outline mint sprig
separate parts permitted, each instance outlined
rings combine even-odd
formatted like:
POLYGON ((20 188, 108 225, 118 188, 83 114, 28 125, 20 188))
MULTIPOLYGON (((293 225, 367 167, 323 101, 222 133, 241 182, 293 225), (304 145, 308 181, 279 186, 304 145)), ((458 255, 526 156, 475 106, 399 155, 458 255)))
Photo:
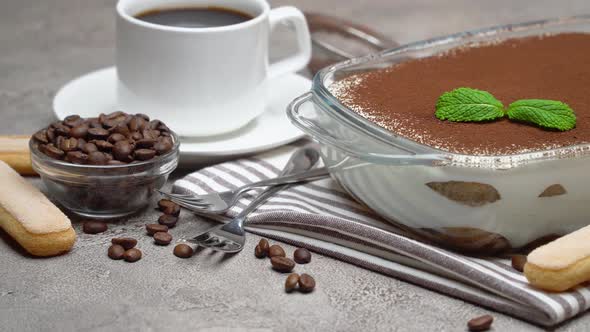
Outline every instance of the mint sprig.
POLYGON ((526 99, 517 101, 509 105, 508 110, 504 110, 503 104, 488 92, 471 88, 461 87, 441 95, 436 104, 436 109, 435 116, 441 120, 447 120, 455 122, 474 122, 489 121, 501 118, 508 114, 508 119, 524 122, 532 123, 544 128, 566 131, 574 128, 576 124, 576 117, 574 111, 566 104, 560 101, 536 99, 526 99))
POLYGON ((459 88, 449 92, 444 93, 438 100, 436 106, 436 117, 442 120, 447 120, 457 122, 474 122, 494 120, 504 116, 504 108, 503 104, 488 92, 480 90, 468 88, 459 88))
POLYGON ((510 104, 507 113, 508 117, 512 120, 515 120, 534 123, 542 127, 543 127, 565 131, 573 129, 576 124, 576 117, 572 109, 566 104, 559 101, 534 99, 530 99, 526 100, 520 100, 510 104))

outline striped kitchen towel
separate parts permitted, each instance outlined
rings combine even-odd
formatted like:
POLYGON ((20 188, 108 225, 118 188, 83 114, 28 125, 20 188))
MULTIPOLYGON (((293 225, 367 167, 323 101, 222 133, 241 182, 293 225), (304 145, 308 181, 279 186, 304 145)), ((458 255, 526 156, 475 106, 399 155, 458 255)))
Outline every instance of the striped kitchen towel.
MULTIPOLYGON (((298 246, 353 264, 388 275, 541 325, 551 326, 573 317, 585 311, 590 305, 590 287, 579 287, 569 292, 557 293, 548 293, 531 288, 522 273, 513 269, 509 260, 501 258, 476 258, 463 255, 411 239, 407 234, 378 217, 363 205, 356 202, 331 178, 294 186, 277 194, 251 214, 247 221, 247 231, 298 246)), ((245 184, 277 176, 296 146, 291 145, 254 157, 224 163, 199 170, 174 183, 174 192, 200 194, 231 189, 245 184)), ((252 196, 246 196, 227 213, 226 217, 235 216, 252 200, 252 196)))

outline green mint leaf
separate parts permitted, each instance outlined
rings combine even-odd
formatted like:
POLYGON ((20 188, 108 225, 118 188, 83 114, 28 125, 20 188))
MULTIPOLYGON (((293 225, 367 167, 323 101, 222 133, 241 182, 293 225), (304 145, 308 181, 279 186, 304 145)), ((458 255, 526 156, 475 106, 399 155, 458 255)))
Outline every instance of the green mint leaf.
POLYGON ((511 120, 515 120, 529 122, 539 125, 539 126, 562 131, 566 131, 574 128, 576 124, 576 117, 573 110, 566 104, 559 101, 534 99, 529 99, 525 100, 519 100, 509 105, 508 116, 511 120))
POLYGON ((492 95, 485 91, 469 88, 462 87, 445 93, 440 96, 436 104, 436 117, 441 120, 447 120, 457 122, 473 122, 493 120, 505 116, 503 104, 492 95))

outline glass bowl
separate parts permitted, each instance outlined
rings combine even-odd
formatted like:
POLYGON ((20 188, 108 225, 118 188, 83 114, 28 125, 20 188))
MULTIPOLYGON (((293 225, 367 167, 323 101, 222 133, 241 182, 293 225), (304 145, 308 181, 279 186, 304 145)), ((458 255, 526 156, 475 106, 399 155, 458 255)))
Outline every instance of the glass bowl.
POLYGON ((65 208, 78 215, 95 219, 108 219, 117 218, 132 214, 145 207, 150 201, 156 189, 160 189, 166 182, 170 173, 177 167, 179 158, 179 140, 177 136, 171 133, 174 143, 173 149, 167 153, 149 160, 122 165, 79 165, 51 158, 38 150, 36 140, 31 139, 29 145, 33 169, 39 174, 48 191, 50 198, 54 199, 65 208))
POLYGON ((412 59, 430 56, 454 48, 492 41, 565 32, 590 32, 590 15, 502 26, 466 32, 410 44, 375 54, 343 62, 323 69, 314 78, 311 92, 299 97, 288 106, 288 114, 292 122, 322 145, 322 158, 333 176, 351 195, 387 220, 428 240, 459 251, 474 253, 496 253, 521 247, 575 230, 589 224, 590 206, 590 178, 586 175, 590 165, 590 143, 543 151, 497 156, 471 155, 452 153, 416 142, 389 131, 362 117, 341 103, 329 90, 333 83, 356 74, 387 67, 412 59), (551 188, 553 195, 542 195, 551 188))

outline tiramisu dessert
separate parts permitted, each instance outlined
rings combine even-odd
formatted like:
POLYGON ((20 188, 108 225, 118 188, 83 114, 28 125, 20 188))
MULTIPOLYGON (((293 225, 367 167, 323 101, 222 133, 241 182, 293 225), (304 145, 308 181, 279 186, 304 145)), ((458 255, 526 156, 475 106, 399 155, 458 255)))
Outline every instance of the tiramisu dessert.
POLYGON ((455 49, 436 56, 412 60, 387 68, 351 76, 330 86, 332 93, 348 107, 367 119, 393 132, 422 144, 455 153, 478 155, 503 155, 542 150, 590 142, 590 60, 590 34, 578 33, 565 33, 561 34, 530 37, 455 49), (558 101, 570 107, 575 112, 576 126, 570 130, 557 130, 509 119, 508 116, 493 120, 478 122, 457 122, 441 120, 435 116, 435 108, 438 100, 445 93, 463 87, 485 91, 503 103, 506 109, 517 100, 534 99, 558 101))

